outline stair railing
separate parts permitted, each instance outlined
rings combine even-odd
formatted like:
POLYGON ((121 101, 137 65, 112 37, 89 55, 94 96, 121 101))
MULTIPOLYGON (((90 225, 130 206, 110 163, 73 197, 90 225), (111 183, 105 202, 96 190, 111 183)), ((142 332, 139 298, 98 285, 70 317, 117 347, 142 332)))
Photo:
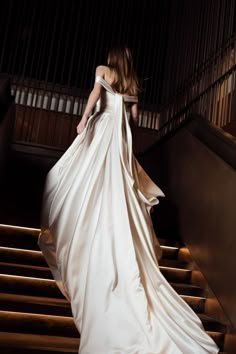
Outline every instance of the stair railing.
MULTIPOLYGON (((173 98, 171 102, 162 107, 159 113, 159 120, 158 129, 155 134, 160 137, 176 128, 179 124, 185 120, 189 113, 194 113, 202 115, 216 126, 223 127, 236 118, 236 106, 234 102, 236 98, 236 36, 234 35, 228 42, 225 48, 218 52, 217 55, 206 63, 200 72, 194 74, 191 79, 173 98)), ((146 125, 142 120, 140 126, 153 129, 155 125, 151 118, 146 125)))
MULTIPOLYGON (((236 108, 234 104, 236 85, 236 35, 234 35, 218 53, 204 64, 204 65, 188 79, 182 87, 168 103, 163 105, 158 112, 152 107, 141 107, 139 114, 139 127, 151 129, 156 134, 157 138, 161 137, 178 126, 191 113, 200 114, 208 119, 215 125, 219 127, 223 127, 236 117, 236 108)), ((48 83, 38 82, 34 80, 20 82, 17 78, 12 80, 12 92, 15 96, 15 100, 17 105, 17 118, 15 126, 15 136, 14 141, 59 148, 65 148, 70 144, 76 135, 76 127, 83 111, 87 100, 88 92, 83 92, 75 88, 70 88, 48 83)))

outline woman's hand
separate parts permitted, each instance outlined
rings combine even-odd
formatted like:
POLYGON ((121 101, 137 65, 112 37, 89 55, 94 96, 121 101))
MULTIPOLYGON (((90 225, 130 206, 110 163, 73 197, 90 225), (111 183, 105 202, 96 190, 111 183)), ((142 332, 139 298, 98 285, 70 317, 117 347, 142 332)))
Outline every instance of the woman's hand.
POLYGON ((85 128, 87 122, 87 118, 83 117, 82 118, 78 125, 77 126, 77 133, 80 134, 82 133, 85 128))

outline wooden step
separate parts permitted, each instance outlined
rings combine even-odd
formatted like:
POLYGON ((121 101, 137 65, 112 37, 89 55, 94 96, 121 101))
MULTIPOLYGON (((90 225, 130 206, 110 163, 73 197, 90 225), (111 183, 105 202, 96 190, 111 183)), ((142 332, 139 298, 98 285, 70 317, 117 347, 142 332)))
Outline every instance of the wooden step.
POLYGON ((38 278, 49 279, 53 279, 53 277, 49 268, 47 267, 41 267, 29 265, 6 263, 0 262, 0 274, 12 275, 16 275, 20 276, 38 278))
POLYGON ((21 295, 17 294, 1 293, 0 296, 0 307, 2 311, 20 312, 31 313, 52 315, 59 316, 63 316, 72 317, 71 307, 69 302, 64 298, 54 298, 37 296, 21 295))
MULTIPOLYGON (((3 257, 10 257, 5 260, 9 260, 11 255, 6 255, 3 253, 5 247, 10 251, 12 248, 12 257, 14 254, 13 252, 15 248, 18 254, 15 253, 18 260, 23 259, 23 257, 27 258, 27 251, 36 251, 40 252, 39 254, 35 253, 34 258, 37 262, 43 262, 43 255, 40 259, 40 254, 42 254, 37 243, 39 238, 35 235, 20 233, 4 232, 0 228, 0 247, 3 248, 2 253, 3 257), (22 249, 22 253, 18 252, 22 249)), ((162 252, 162 259, 177 260, 178 258, 179 248, 170 246, 165 246, 161 246, 162 252)), ((29 257, 33 253, 28 252, 29 257)))
MULTIPOLYGON (((41 335, 28 334, 18 333, 14 333, 0 332, 0 352, 4 354, 60 354, 64 353, 65 354, 78 353, 79 339, 75 338, 41 335)), ((223 334, 215 332, 207 332, 210 336, 215 342, 221 350, 223 350, 224 336, 223 334)), ((228 354, 221 351, 219 354, 228 354)))
POLYGON ((223 352, 224 348, 224 342, 225 334, 223 333, 211 331, 206 331, 208 334, 215 342, 221 351, 219 354, 223 352))
POLYGON ((20 249, 8 247, 0 247, 0 258, 1 262, 21 264, 29 265, 40 266, 44 267, 48 265, 47 264, 45 260, 41 251, 31 250, 20 249))
POLYGON ((5 247, 33 250, 39 250, 38 243, 37 245, 39 230, 37 234, 32 234, 24 232, 20 232, 16 230, 5 230, 0 228, 0 246, 5 247))
POLYGON ((190 269, 188 268, 188 264, 189 263, 180 261, 177 259, 173 259, 163 258, 158 261, 159 265, 160 266, 173 268, 190 269))
POLYGON ((58 288, 55 281, 53 280, 37 278, 17 276, 18 275, 8 275, 0 274, 0 292, 4 293, 17 294, 25 295, 38 296, 39 294, 43 297, 58 298, 63 298, 62 294, 58 288))
POLYGON ((162 254, 162 259, 168 259, 177 260, 178 258, 179 249, 178 247, 170 246, 161 245, 160 248, 161 246, 162 254))
POLYGON ((20 349, 16 347, 13 348, 5 347, 6 346, 2 347, 0 345, 0 353, 7 354, 69 354, 74 353, 78 354, 78 349, 75 349, 69 352, 66 350, 65 352, 63 349, 57 348, 55 351, 52 347, 49 351, 49 348, 43 349, 28 349, 22 348, 20 349))
POLYGON ((191 277, 192 271, 187 269, 174 268, 159 266, 161 272, 164 276, 169 282, 181 283, 185 283, 190 284, 191 282, 191 277))
MULTIPOLYGON (((78 338, 79 334, 71 317, 36 314, 24 313, 16 312, 0 311, 0 332, 4 332, 25 333, 45 335, 69 337, 74 337, 78 338)), ((198 315, 201 320, 206 331, 211 331, 224 333, 226 329, 221 323, 208 316, 204 315, 198 315)))
MULTIPOLYGON (((15 227, 9 227, 5 226, 5 228, 0 226, 0 246, 2 247, 15 248, 29 250, 36 250, 40 251, 37 243, 40 230, 36 229, 32 234, 31 229, 27 229, 15 227)), ((180 245, 180 241, 171 241, 171 242, 161 239, 161 247, 163 255, 162 259, 173 259, 177 260, 178 258, 179 247, 175 245, 180 245)))
POLYGON ((161 246, 175 247, 179 248, 183 246, 183 242, 182 241, 178 239, 179 240, 175 239, 171 239, 167 237, 165 237, 164 235, 160 237, 158 237, 158 240, 161 246))
MULTIPOLYGON (((60 354, 64 353, 65 354, 78 353, 79 339, 75 338, 54 336, 40 335, 18 333, 14 333, 0 332, 0 352, 4 354, 60 354)), ((224 336, 223 334, 215 332, 207 332, 216 343, 221 350, 223 350, 224 336)), ((218 354, 227 354, 222 352, 221 352, 218 354)))
POLYGON ((78 353, 79 343, 79 338, 75 337, 57 336, 44 335, 25 333, 9 332, 3 331, 5 332, 0 332, 0 352, 3 354, 57 354, 62 353, 66 354, 73 353, 78 353))
MULTIPOLYGON (((29 265, 40 266, 44 267, 48 265, 47 264, 41 251, 39 250, 31 250, 13 247, 0 246, 0 259, 2 263, 4 262, 9 263, 29 265)), ((174 248, 167 248, 168 251, 165 253, 164 251, 163 258, 159 261, 160 266, 166 267, 179 268, 185 268, 186 263, 178 261, 176 257, 177 257, 178 249, 174 248)))
MULTIPOLYGON (((65 298, 54 298, 38 296, 22 295, 18 294, 0 293, 0 306, 1 310, 8 311, 21 312, 54 315, 73 317, 72 316, 70 304, 65 298)), ((196 297, 181 295, 181 296, 195 312, 200 313, 204 313, 205 301, 206 299, 202 297, 196 297)))
MULTIPOLYGON (((39 278, 16 276, 18 275, 10 275, 0 274, 0 292, 15 294, 29 295, 34 296, 38 296, 39 294, 43 297, 49 297, 62 298, 63 296, 57 286, 55 281, 53 280, 39 278)), ((203 289, 197 286, 189 284, 179 283, 171 283, 172 287, 181 295, 200 296, 204 296, 203 289)))
POLYGON ((27 227, 15 225, 0 224, 0 233, 5 234, 14 234, 12 233, 19 234, 28 234, 34 236, 38 236, 40 232, 40 229, 37 228, 27 227))
MULTIPOLYGON (((47 267, 42 267, 30 265, 18 264, 0 262, 0 273, 7 275, 16 275, 26 277, 40 278, 47 279, 53 279, 50 269, 47 267)), ((160 271, 168 281, 190 284, 191 282, 191 270, 174 268, 164 267, 160 266, 160 271)))
POLYGON ((226 325, 221 322, 220 322, 214 318, 203 313, 204 314, 197 314, 198 316, 201 320, 206 331, 218 332, 225 333, 227 332, 227 325, 226 325))
POLYGON ((178 294, 183 295, 198 296, 203 297, 204 295, 204 291, 201 287, 194 285, 191 284, 177 283, 170 282, 170 284, 175 290, 178 294))
POLYGON ((79 334, 77 330, 71 317, 36 314, 25 313, 5 311, 0 311, 0 331, 3 332, 29 333, 34 334, 57 336, 70 337, 74 337, 78 338, 79 334))
POLYGON ((191 308, 197 313, 204 313, 205 309, 205 305, 206 299, 205 297, 195 296, 181 295, 182 299, 186 301, 191 308))

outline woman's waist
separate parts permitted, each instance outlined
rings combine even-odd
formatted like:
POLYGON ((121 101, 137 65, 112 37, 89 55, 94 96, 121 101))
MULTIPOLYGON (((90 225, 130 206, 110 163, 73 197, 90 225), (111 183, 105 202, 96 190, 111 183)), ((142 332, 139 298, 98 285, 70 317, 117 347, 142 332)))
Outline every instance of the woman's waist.
POLYGON ((102 107, 96 106, 95 108, 95 112, 98 113, 112 113, 114 109, 113 107, 105 106, 107 107, 102 107))

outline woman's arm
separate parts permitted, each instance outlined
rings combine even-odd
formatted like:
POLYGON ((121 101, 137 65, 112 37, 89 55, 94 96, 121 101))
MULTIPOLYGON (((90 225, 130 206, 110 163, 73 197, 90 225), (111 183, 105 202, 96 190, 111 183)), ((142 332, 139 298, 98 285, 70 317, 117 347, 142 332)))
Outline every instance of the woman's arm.
POLYGON ((137 142, 138 137, 137 135, 138 117, 138 105, 139 104, 135 103, 131 106, 131 113, 130 126, 132 134, 133 146, 133 153, 136 155, 138 152, 137 146, 138 146, 137 142))
MULTIPOLYGON (((88 100, 82 117, 78 125, 77 126, 77 133, 80 134, 82 133, 85 128, 88 118, 90 115, 96 103, 100 97, 101 95, 102 90, 102 86, 98 83, 95 83, 93 89, 90 94, 88 100)), ((99 75, 103 77, 104 74, 101 66, 98 66, 96 70, 96 76, 99 75)))
POLYGON ((133 120, 136 126, 138 123, 138 104, 136 103, 132 105, 131 108, 131 115, 133 120))

